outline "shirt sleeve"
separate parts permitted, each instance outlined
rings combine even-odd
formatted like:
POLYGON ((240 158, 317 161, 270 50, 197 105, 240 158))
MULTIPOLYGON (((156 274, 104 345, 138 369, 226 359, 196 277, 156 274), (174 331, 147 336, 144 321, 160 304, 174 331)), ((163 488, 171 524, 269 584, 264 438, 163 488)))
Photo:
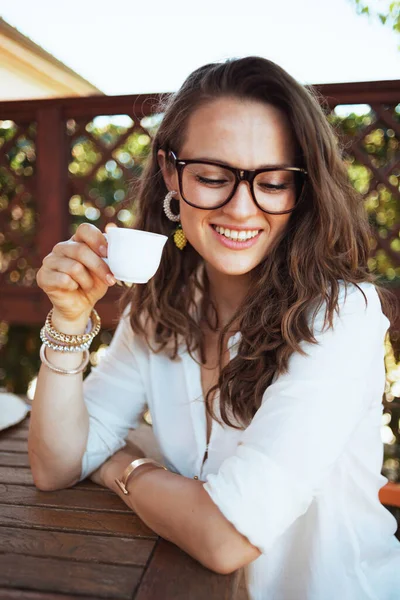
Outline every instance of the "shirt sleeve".
POLYGON ((263 553, 267 552, 291 524, 306 511, 321 488, 331 468, 342 452, 372 401, 381 401, 385 383, 384 360, 384 337, 390 322, 382 312, 378 294, 373 284, 360 284, 367 298, 367 307, 362 293, 356 286, 348 285, 346 299, 342 287, 339 298, 339 315, 334 312, 333 327, 322 330, 325 308, 325 303, 316 315, 314 333, 318 345, 302 342, 301 347, 308 354, 293 353, 289 360, 288 371, 278 377, 265 391, 261 405, 250 424, 243 433, 235 454, 225 459, 217 473, 208 475, 203 487, 227 519, 263 553), (375 383, 375 391, 382 387, 380 398, 371 393, 371 381, 375 383), (379 380, 371 379, 370 373, 379 380))
POLYGON ((142 347, 143 342, 137 339, 131 328, 127 311, 125 311, 121 318, 107 351, 97 367, 93 367, 90 373, 83 382, 83 389, 84 399, 89 415, 89 430, 86 448, 82 461, 81 480, 87 477, 112 455, 124 446, 129 430, 138 427, 140 417, 147 403, 144 386, 139 369, 139 358, 145 351, 142 347))

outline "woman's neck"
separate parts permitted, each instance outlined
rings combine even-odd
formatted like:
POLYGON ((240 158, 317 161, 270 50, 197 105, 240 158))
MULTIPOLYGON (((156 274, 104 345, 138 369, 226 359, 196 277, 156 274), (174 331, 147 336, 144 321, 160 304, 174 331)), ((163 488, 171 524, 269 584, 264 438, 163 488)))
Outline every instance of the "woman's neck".
POLYGON ((225 326, 230 320, 244 299, 247 294, 250 283, 250 279, 249 274, 235 275, 222 274, 206 263, 205 267, 210 285, 210 292, 213 303, 214 302, 218 317, 219 329, 225 326))

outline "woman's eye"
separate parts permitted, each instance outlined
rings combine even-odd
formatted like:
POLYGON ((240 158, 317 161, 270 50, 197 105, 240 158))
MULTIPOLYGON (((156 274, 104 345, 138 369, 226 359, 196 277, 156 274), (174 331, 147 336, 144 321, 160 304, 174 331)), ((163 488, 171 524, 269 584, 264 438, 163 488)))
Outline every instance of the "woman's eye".
POLYGON ((199 176, 197 176, 197 178, 200 183, 211 184, 221 184, 226 183, 226 180, 222 179, 211 179, 199 176))
POLYGON ((287 189, 288 186, 284 184, 277 185, 269 184, 260 184, 260 188, 261 187, 267 190, 274 191, 278 191, 287 189))

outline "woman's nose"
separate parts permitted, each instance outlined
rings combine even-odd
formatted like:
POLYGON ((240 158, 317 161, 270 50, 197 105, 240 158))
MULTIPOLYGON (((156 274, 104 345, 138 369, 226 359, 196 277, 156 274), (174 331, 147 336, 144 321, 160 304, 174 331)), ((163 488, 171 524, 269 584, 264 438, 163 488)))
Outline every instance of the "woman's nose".
POLYGON ((254 201, 252 195, 249 182, 245 181, 241 181, 238 186, 232 199, 221 209, 227 214, 240 218, 251 216, 258 213, 259 210, 254 201))

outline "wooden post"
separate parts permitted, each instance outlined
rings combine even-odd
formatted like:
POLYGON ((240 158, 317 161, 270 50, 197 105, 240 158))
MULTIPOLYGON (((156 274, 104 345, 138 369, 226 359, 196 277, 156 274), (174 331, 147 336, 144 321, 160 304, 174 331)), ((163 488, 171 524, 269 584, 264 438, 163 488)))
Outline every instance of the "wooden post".
POLYGON ((49 105, 37 110, 37 188, 36 192, 38 212, 37 235, 39 255, 41 260, 51 251, 55 244, 69 238, 68 226, 69 220, 67 189, 68 165, 68 147, 64 121, 61 107, 49 105))

